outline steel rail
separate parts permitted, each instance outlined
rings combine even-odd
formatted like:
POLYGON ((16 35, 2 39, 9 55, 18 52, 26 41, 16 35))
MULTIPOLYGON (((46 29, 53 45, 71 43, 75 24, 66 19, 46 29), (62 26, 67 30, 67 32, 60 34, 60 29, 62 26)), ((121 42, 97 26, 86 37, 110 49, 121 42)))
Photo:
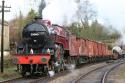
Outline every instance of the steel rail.
POLYGON ((118 64, 114 66, 105 72, 102 78, 102 79, 101 83, 107 83, 107 78, 111 71, 112 71, 116 68, 125 63, 125 61, 123 62, 118 64))
POLYGON ((22 79, 24 77, 18 77, 16 78, 10 79, 2 81, 0 81, 0 83, 10 83, 16 80, 22 79))
POLYGON ((79 81, 83 78, 87 77, 89 74, 93 73, 93 72, 106 67, 111 65, 116 64, 121 62, 121 59, 120 61, 118 60, 117 62, 106 65, 104 65, 95 69, 92 70, 84 74, 83 74, 71 82, 72 83, 79 83, 79 81))

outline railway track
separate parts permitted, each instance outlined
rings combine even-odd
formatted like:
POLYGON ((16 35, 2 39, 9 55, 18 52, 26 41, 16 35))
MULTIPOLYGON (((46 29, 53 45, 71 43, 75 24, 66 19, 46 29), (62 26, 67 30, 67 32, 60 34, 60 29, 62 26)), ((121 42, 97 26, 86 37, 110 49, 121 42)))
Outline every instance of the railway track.
POLYGON ((111 71, 112 71, 116 68, 125 63, 125 62, 121 62, 123 63, 120 63, 116 65, 107 71, 105 73, 103 76, 101 83, 108 83, 107 79, 109 78, 107 78, 111 71))
MULTIPOLYGON (((55 76, 51 78, 46 76, 41 77, 37 78, 26 78, 20 77, 7 80, 3 81, 0 81, 0 83, 39 83, 40 82, 41 83, 40 81, 42 80, 42 83, 47 83, 45 82, 52 80, 53 80, 59 77, 67 74, 71 72, 67 70, 65 71, 63 71, 55 74, 55 76)), ((93 64, 87 64, 77 67, 79 68, 83 67, 87 67, 98 64, 100 63, 95 63, 93 64)), ((101 63, 103 63, 102 61, 101 63)))
POLYGON ((102 65, 104 66, 99 67, 88 72, 87 73, 80 76, 71 82, 72 83, 107 83, 106 79, 107 81, 107 78, 106 78, 110 71, 111 71, 115 68, 124 63, 125 63, 125 61, 124 60, 120 60, 118 61, 117 61, 113 63, 106 65, 102 65))
MULTIPOLYGON (((48 81, 53 80, 59 77, 67 74, 71 72, 69 71, 61 71, 63 72, 56 73, 55 76, 50 78, 51 77, 45 76, 37 78, 25 78, 21 77, 17 78, 4 81, 0 82, 1 83, 48 83, 48 81)), ((78 79, 73 81, 72 83, 77 83, 78 81, 79 80, 83 77, 85 77, 91 73, 101 68, 105 67, 105 65, 102 66, 89 72, 84 75, 79 77, 78 79)), ((85 66, 81 66, 84 67, 82 68, 87 67, 98 64, 99 63, 94 63, 96 64, 91 64, 87 65, 87 63, 85 66)))
MULTIPOLYGON (((69 73, 71 73, 71 71, 67 70, 65 71, 64 71, 57 73, 54 77, 48 78, 50 77, 46 77, 44 80, 43 78, 37 79, 31 82, 28 83, 47 83, 53 80, 58 78, 59 77, 63 76, 69 73)), ((87 67, 98 64, 100 63, 96 63, 92 64, 88 64, 90 65, 86 64, 83 66, 84 65, 77 67, 79 68, 83 67, 87 67)), ((102 63, 103 63, 103 62, 102 61, 102 63)))
POLYGON ((25 78, 21 77, 7 80, 3 81, 0 82, 1 83, 46 83, 50 80, 56 79, 59 75, 60 76, 68 74, 69 71, 61 71, 63 72, 56 73, 54 77, 51 77, 51 78, 47 76, 35 77, 31 77, 25 78))
POLYGON ((17 78, 4 81, 0 82, 1 83, 39 83, 36 81, 43 80, 44 82, 42 83, 44 83, 49 79, 47 77, 43 77, 37 78, 33 77, 31 78, 27 78, 19 77, 21 78, 17 78))
POLYGON ((23 79, 23 77, 18 77, 16 78, 10 79, 2 81, 0 81, 0 83, 8 83, 18 80, 23 79))

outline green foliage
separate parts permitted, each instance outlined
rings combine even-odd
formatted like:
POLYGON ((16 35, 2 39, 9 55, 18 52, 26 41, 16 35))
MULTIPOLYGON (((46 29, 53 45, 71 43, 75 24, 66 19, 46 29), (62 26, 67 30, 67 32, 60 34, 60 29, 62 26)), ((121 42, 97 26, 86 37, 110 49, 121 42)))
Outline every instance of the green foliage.
POLYGON ((33 20, 38 14, 32 9, 31 10, 28 14, 26 18, 24 19, 24 23, 25 25, 33 20))
POLYGON ((69 28, 72 33, 79 37, 84 38, 85 38, 98 41, 105 42, 106 43, 113 42, 115 41, 108 41, 112 39, 114 40, 118 39, 120 36, 120 34, 115 30, 114 30, 111 32, 104 26, 100 24, 96 21, 94 22, 87 28, 85 28, 81 27, 79 23, 74 23, 69 27, 71 28, 69 28))
POLYGON ((16 27, 23 28, 27 23, 31 22, 34 18, 35 16, 36 18, 37 14, 32 8, 27 15, 25 18, 20 10, 20 16, 16 18, 17 25, 16 26, 16 27))
MULTIPOLYGON (((36 17, 38 15, 32 8, 27 15, 25 18, 20 10, 20 13, 19 17, 17 17, 10 22, 11 26, 12 24, 11 28, 12 28, 16 27, 15 31, 16 30, 15 34, 18 36, 14 36, 17 38, 11 37, 14 38, 9 40, 13 41, 13 40, 13 39, 17 39, 15 40, 14 41, 20 42, 20 41, 22 37, 22 31, 25 25, 33 20, 35 16, 36 17)), ((15 33, 11 33, 9 34, 13 34, 15 33)))

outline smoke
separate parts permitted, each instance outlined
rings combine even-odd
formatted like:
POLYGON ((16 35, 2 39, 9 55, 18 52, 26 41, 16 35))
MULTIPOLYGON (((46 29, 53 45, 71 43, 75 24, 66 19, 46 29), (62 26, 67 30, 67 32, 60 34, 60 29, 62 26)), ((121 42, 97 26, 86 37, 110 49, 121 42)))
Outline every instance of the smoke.
MULTIPOLYGON (((76 21, 76 13, 78 9, 78 6, 76 1, 74 0, 45 0, 46 4, 46 8, 44 5, 45 8, 41 7, 39 7, 40 10, 40 8, 42 9, 38 12, 42 12, 40 13, 43 17, 43 19, 48 19, 49 20, 54 24, 64 25, 67 24, 68 25, 76 21)), ((42 7, 42 4, 41 5, 42 7)))
POLYGON ((123 28, 119 29, 118 30, 121 36, 116 42, 115 44, 118 45, 125 45, 125 29, 123 28))
POLYGON ((125 45, 125 33, 124 31, 121 35, 121 44, 124 45, 125 45))
POLYGON ((73 71, 75 70, 76 66, 75 64, 67 64, 65 65, 68 70, 72 72, 73 71))
POLYGON ((43 10, 46 6, 45 0, 41 0, 41 4, 39 6, 39 11, 38 9, 39 15, 39 16, 43 17, 42 14, 43 10))
POLYGON ((55 74, 55 72, 54 71, 50 71, 48 72, 49 76, 49 77, 53 77, 55 74))

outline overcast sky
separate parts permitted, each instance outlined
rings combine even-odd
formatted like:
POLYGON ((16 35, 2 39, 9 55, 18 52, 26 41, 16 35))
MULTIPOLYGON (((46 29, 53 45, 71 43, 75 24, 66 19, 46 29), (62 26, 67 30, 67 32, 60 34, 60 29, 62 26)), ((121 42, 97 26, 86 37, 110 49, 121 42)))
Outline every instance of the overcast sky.
POLYGON ((113 26, 121 28, 125 27, 125 0, 91 0, 95 5, 97 7, 98 15, 99 19, 100 19, 104 22, 106 22, 112 24, 113 24, 113 26))
MULTIPOLYGON (((10 20, 14 18, 19 15, 20 10, 23 14, 24 15, 26 15, 31 8, 35 9, 36 11, 38 7, 38 2, 34 2, 37 1, 41 1, 39 0, 4 0, 5 1, 5 6, 8 5, 6 6, 11 6, 10 12, 11 10, 11 12, 5 14, 5 20, 10 20)), ((0 3, 1 5, 3 0, 1 0, 0 0, 0 3)), ((0 15, 1 15, 1 14, 0 13, 0 15)))
MULTIPOLYGON (((107 23, 106 22, 110 24, 111 24, 116 27, 116 26, 122 28, 120 27, 125 27, 125 0, 90 0, 94 5, 96 7, 95 10, 96 8, 98 12, 98 16, 99 20, 103 23, 107 23)), ((5 20, 9 20, 19 15, 19 11, 21 10, 22 11, 24 15, 26 15, 28 11, 32 8, 36 9, 36 11, 38 7, 38 3, 37 2, 41 1, 39 0, 5 0, 5 4, 12 7, 10 10, 12 11, 10 13, 6 13, 5 16, 5 20), (33 1, 37 1, 36 3, 31 2, 33 1)), ((0 5, 1 3, 1 1, 3 0, 0 0, 0 5)))

